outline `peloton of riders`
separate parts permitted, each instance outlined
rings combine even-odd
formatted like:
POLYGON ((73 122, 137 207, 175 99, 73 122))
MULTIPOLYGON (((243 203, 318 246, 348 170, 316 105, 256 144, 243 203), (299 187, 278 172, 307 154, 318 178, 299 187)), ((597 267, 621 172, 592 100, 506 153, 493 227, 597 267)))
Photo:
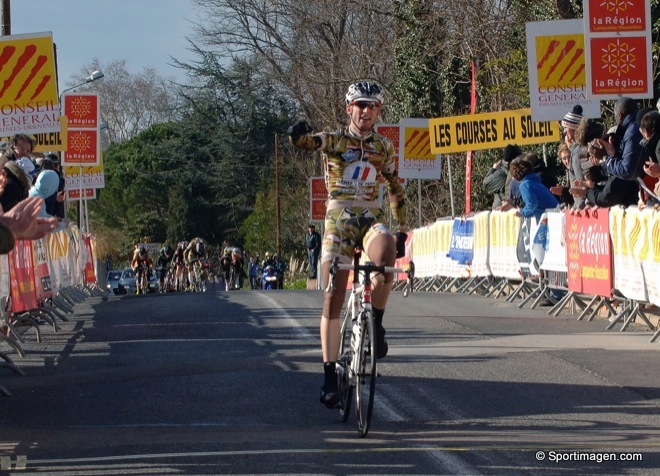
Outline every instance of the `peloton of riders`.
MULTIPOLYGON (((197 277, 201 277, 204 284, 216 281, 213 276, 217 276, 224 290, 242 289, 245 278, 249 276, 251 289, 283 289, 284 275, 288 267, 277 253, 266 252, 264 261, 260 262, 258 255, 245 257, 240 247, 226 246, 221 256, 213 258, 207 242, 198 236, 189 241, 179 241, 174 248, 167 243, 163 244, 154 258, 157 264, 158 288, 159 292, 194 290, 197 277), (246 266, 246 258, 250 258, 249 275, 246 266), (195 270, 198 263, 200 268, 195 270)), ((144 244, 136 244, 131 262, 136 278, 137 293, 148 293, 149 280, 154 270, 154 265, 144 244), (147 273, 146 285, 140 287, 140 280, 143 270, 147 273)))

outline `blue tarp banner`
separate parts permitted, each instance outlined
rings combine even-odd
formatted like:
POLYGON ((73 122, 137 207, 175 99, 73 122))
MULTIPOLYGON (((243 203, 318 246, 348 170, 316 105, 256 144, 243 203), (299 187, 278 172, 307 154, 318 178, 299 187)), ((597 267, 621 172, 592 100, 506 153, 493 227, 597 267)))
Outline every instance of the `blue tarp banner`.
POLYGON ((457 219, 454 220, 453 225, 449 252, 447 256, 460 264, 469 265, 473 259, 474 237, 474 221, 471 219, 457 219))

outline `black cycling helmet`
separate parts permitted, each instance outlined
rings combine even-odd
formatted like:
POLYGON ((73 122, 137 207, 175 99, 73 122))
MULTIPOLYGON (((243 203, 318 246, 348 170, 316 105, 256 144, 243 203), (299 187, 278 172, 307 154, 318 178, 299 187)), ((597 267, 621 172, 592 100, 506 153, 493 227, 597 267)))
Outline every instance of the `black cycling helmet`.
POLYGON ((384 94, 382 88, 377 83, 368 81, 361 81, 351 84, 349 87, 346 96, 345 95, 346 104, 349 104, 355 101, 368 101, 377 102, 382 105, 384 101, 384 94))
POLYGON ((204 243, 200 241, 196 243, 196 251, 199 255, 200 254, 204 253, 205 249, 204 243))

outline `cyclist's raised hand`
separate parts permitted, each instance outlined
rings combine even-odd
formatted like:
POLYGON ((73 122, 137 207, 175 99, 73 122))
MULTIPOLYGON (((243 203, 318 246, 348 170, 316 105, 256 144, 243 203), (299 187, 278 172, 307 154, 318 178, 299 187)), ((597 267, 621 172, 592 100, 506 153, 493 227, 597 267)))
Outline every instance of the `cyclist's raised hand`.
POLYGON ((312 128, 307 122, 303 120, 298 122, 289 128, 287 132, 291 139, 291 140, 295 141, 302 136, 308 134, 312 132, 312 128))

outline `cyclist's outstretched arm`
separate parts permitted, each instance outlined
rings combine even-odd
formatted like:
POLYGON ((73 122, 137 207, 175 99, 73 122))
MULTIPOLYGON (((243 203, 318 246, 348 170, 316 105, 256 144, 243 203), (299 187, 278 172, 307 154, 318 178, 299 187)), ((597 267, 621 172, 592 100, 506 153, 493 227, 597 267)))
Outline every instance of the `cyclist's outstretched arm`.
POLYGON ((308 150, 315 151, 323 147, 323 134, 311 135, 312 129, 310 125, 305 121, 299 121, 288 129, 289 140, 294 146, 308 150))

